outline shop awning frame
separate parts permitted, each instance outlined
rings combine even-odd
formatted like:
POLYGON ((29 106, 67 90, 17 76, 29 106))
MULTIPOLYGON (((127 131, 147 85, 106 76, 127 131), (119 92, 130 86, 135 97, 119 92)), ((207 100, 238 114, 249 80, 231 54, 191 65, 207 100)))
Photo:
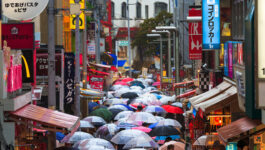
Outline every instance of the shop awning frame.
POLYGON ((260 123, 259 121, 255 121, 247 117, 246 117, 239 119, 233 122, 232 123, 218 129, 217 132, 219 137, 225 142, 229 142, 229 139, 235 138, 243 133, 244 133, 258 126, 260 123))
POLYGON ((177 96, 176 98, 179 99, 183 98, 194 95, 196 93, 196 89, 191 91, 190 91, 183 94, 177 96))
POLYGON ((75 116, 74 116, 54 110, 49 109, 30 104, 29 104, 16 111, 7 113, 9 114, 8 118, 11 120, 30 126, 39 129, 57 132, 72 133, 76 131, 80 125, 80 118, 75 116), (34 124, 31 122, 35 122, 34 124))

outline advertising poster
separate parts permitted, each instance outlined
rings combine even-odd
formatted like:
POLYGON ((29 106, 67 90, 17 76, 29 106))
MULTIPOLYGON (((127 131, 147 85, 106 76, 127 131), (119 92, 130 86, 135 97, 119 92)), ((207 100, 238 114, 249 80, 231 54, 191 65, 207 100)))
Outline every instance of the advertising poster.
POLYGON ((64 54, 65 58, 65 62, 64 83, 64 100, 65 106, 69 105, 74 103, 74 81, 75 71, 75 67, 74 60, 75 62, 75 57, 74 53, 66 53, 64 54))
POLYGON ((91 81, 89 82, 92 89, 94 89, 98 91, 103 91, 104 80, 104 76, 95 75, 91 75, 89 80, 91 81))
MULTIPOLYGON (((202 59, 202 23, 200 22, 191 22, 193 23, 189 23, 189 59, 192 60, 198 60, 202 59)), ((193 9, 189 10, 189 16, 201 16, 201 10, 196 9, 193 9)))
POLYGON ((128 54, 127 50, 128 46, 128 41, 119 41, 118 44, 118 58, 121 59, 127 59, 128 54))
POLYGON ((224 75, 227 76, 228 76, 228 43, 224 43, 224 75))
POLYGON ((232 42, 228 42, 228 77, 233 78, 233 43, 232 42))
POLYGON ((202 16, 203 34, 203 49, 208 50, 220 49, 220 0, 203 0, 202 3, 202 16))
POLYGON ((237 60, 238 58, 237 63, 240 65, 244 65, 243 58, 243 44, 242 43, 238 43, 238 55, 237 60))

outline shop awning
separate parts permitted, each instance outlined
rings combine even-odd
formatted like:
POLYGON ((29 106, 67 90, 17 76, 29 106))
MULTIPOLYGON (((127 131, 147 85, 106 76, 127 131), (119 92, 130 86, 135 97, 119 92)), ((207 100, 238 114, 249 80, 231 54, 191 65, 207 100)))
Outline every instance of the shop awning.
POLYGON ((194 95, 196 92, 196 90, 192 90, 192 91, 187 92, 183 94, 177 96, 177 99, 183 98, 194 95))
MULTIPOLYGON (((33 121, 39 124, 35 126, 37 128, 46 130, 51 131, 70 132, 72 133, 76 131, 80 125, 80 121, 79 117, 78 117, 64 113, 58 111, 45 108, 30 104, 29 104, 16 111, 12 112, 10 112, 10 119, 19 122, 33 121)), ((31 125, 34 126, 33 124, 31 125)))
POLYGON ((185 82, 175 83, 173 84, 174 88, 187 88, 194 85, 194 81, 187 81, 185 82))
POLYGON ((97 64, 89 63, 90 65, 100 68, 111 69, 111 66, 109 65, 97 64))
POLYGON ((209 113, 209 112, 223 108, 228 105, 234 100, 237 100, 237 88, 234 86, 231 87, 222 93, 213 98, 210 99, 195 105, 194 106, 197 111, 199 108, 204 112, 209 113))
POLYGON ((194 106, 197 104, 201 103, 205 101, 215 97, 226 90, 232 86, 232 84, 226 81, 223 82, 214 88, 202 94, 196 96, 189 99, 190 103, 194 106))
POLYGON ((228 142, 228 139, 235 137, 241 134, 258 126, 260 123, 254 121, 247 117, 245 117, 240 119, 239 119, 235 121, 230 124, 223 127, 217 130, 218 134, 218 135, 223 141, 228 142))
POLYGON ((103 75, 108 76, 110 73, 100 71, 92 69, 88 69, 88 71, 92 73, 96 73, 100 75, 103 75))

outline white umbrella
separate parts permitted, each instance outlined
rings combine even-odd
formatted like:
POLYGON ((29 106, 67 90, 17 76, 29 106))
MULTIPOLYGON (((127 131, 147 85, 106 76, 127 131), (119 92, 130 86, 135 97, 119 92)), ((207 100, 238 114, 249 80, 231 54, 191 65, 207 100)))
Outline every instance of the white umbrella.
POLYGON ((78 131, 73 134, 74 135, 69 134, 63 138, 61 142, 64 143, 75 143, 81 140, 95 138, 90 134, 85 132, 79 131, 78 131))
POLYGON ((156 123, 157 121, 155 117, 150 113, 144 112, 137 112, 133 113, 133 114, 129 116, 128 121, 135 121, 139 122, 152 123, 156 123))
POLYGON ((127 142, 123 148, 125 149, 134 148, 159 148, 159 145, 150 137, 136 137, 127 142))
POLYGON ((158 122, 165 119, 164 117, 159 116, 155 116, 155 117, 158 122))
POLYGON ((124 107, 126 106, 120 105, 113 105, 109 107, 108 106, 108 110, 113 109, 119 109, 124 111, 128 111, 128 108, 124 107))
POLYGON ((113 150, 115 149, 112 144, 108 141, 103 139, 97 138, 91 138, 93 139, 84 140, 77 142, 73 145, 74 148, 83 149, 87 149, 92 146, 103 146, 105 148, 113 150))
POLYGON ((182 128, 182 125, 177 121, 173 119, 166 119, 159 121, 157 125, 158 126, 172 126, 180 128, 182 128))
POLYGON ((97 126, 98 125, 102 125, 106 124, 106 122, 103 118, 96 116, 89 116, 85 118, 84 117, 83 121, 87 121, 91 123, 92 123, 92 124, 97 126))
POLYGON ((149 138, 151 137, 144 132, 139 130, 129 129, 128 130, 124 130, 116 134, 111 140, 111 142, 116 143, 114 144, 119 144, 123 145, 127 143, 130 140, 134 138, 141 137, 146 138, 150 137, 149 138))
POLYGON ((170 105, 173 105, 171 106, 181 107, 182 109, 183 106, 181 102, 176 102, 170 105))
POLYGON ((123 111, 119 113, 115 116, 114 120, 117 120, 128 117, 132 114, 134 113, 131 111, 123 111))
POLYGON ((176 97, 174 94, 172 97, 168 96, 161 96, 163 97, 159 100, 164 104, 168 104, 168 102, 174 102, 176 97))
POLYGON ((94 125, 87 121, 85 121, 81 120, 80 123, 80 128, 95 128, 94 125))
POLYGON ((121 104, 126 104, 126 102, 130 99, 113 98, 108 99, 106 100, 106 104, 110 105, 121 104))

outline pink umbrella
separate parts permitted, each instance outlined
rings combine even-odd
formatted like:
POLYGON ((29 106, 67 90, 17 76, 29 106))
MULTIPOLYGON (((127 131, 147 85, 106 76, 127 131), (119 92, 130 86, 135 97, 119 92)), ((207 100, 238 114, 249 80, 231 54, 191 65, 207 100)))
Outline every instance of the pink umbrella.
POLYGON ((144 132, 149 133, 152 129, 145 127, 141 126, 139 127, 135 127, 131 129, 139 130, 144 132))
POLYGON ((155 82, 151 85, 154 86, 160 86, 160 82, 155 82))
POLYGON ((127 83, 122 81, 119 81, 114 84, 115 85, 129 85, 127 83))
POLYGON ((127 82, 125 83, 130 82, 135 80, 132 78, 125 78, 121 81, 123 82, 127 82))

